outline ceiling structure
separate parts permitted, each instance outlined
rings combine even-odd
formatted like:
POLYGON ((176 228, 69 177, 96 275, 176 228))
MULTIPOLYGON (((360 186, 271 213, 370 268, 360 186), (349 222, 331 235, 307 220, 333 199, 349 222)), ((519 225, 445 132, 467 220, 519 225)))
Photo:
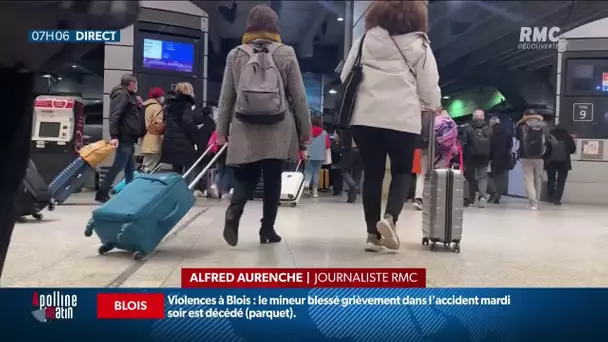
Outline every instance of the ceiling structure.
POLYGON ((508 78, 510 69, 520 72, 538 73, 542 79, 552 74, 545 71, 553 65, 556 55, 556 48, 534 49, 520 49, 520 27, 533 27, 544 28, 559 27, 561 33, 608 15, 608 6, 600 1, 441 1, 430 4, 430 39, 440 70, 442 91, 446 94, 474 85, 483 80, 490 72, 500 72, 503 78, 508 78))
MULTIPOLYGON (((486 85, 513 89, 500 90, 504 93, 516 93, 520 83, 536 77, 549 85, 556 53, 555 47, 540 49, 520 49, 520 27, 559 27, 561 33, 595 20, 608 16, 608 8, 603 1, 430 1, 429 12, 431 45, 436 57, 440 72, 442 92, 445 96, 470 87, 486 85), (502 79, 519 78, 518 82, 506 82, 502 79)), ((221 45, 221 39, 239 39, 243 34, 248 13, 253 6, 264 3, 270 5, 279 15, 281 22, 281 35, 284 42, 295 47, 300 58, 312 56, 314 44, 343 45, 344 21, 339 21, 345 14, 345 1, 272 1, 193 1, 209 14, 210 43, 216 51, 221 45)), ((526 100, 519 96, 521 102, 526 100)))
POLYGON ((281 26, 281 35, 282 41, 295 47, 300 57, 311 57, 314 43, 331 45, 343 43, 344 31, 343 21, 337 19, 344 16, 345 5, 343 1, 273 1, 192 1, 209 14, 209 31, 213 49, 217 51, 220 45, 219 39, 237 39, 243 36, 249 11, 258 4, 266 4, 272 7, 279 15, 281 26))

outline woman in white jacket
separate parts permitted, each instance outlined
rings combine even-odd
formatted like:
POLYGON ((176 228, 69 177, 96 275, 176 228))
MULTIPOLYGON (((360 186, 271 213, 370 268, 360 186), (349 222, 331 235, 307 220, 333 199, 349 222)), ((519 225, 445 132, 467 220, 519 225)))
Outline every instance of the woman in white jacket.
POLYGON ((359 87, 351 123, 352 135, 359 149, 364 165, 363 205, 368 234, 366 251, 378 251, 383 247, 395 250, 401 245, 394 227, 408 195, 411 179, 411 173, 416 140, 421 131, 421 112, 428 110, 435 110, 440 107, 441 97, 437 65, 427 36, 428 26, 428 7, 426 1, 373 1, 365 16, 366 34, 354 42, 344 66, 341 77, 342 81, 346 79, 356 59, 360 44, 363 44, 362 51, 363 79, 359 87), (382 216, 382 188, 387 156, 390 160, 392 178, 385 212, 382 216))

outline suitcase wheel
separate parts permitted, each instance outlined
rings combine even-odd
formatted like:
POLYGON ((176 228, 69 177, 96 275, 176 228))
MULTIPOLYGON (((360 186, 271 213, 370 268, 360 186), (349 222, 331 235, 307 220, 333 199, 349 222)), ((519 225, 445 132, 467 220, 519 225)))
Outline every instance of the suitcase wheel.
POLYGON ((297 203, 295 202, 293 202, 289 205, 292 207, 296 207, 297 203))
POLYGON ((56 203, 54 200, 50 202, 48 206, 48 210, 50 211, 54 211, 55 209, 56 203))
POLYGON ((427 237, 423 237, 422 240, 422 244, 423 246, 427 245, 428 247, 429 243, 429 239, 427 237))
POLYGON ((108 252, 115 248, 115 246, 111 244, 103 244, 105 245, 101 245, 98 250, 99 255, 103 255, 108 252))
POLYGON ((93 230, 93 224, 90 222, 86 225, 84 233, 85 237, 89 237, 92 236, 93 230))
POLYGON ((133 256, 133 260, 138 261, 142 259, 145 255, 144 253, 137 251, 138 252, 134 252, 133 256))
POLYGON ((23 216, 21 216, 17 218, 16 222, 21 223, 25 223, 27 222, 27 218, 23 216))
POLYGON ((37 220, 39 221, 43 219, 43 215, 41 214, 33 214, 32 217, 37 220))
POLYGON ((460 245, 457 243, 455 243, 452 249, 453 252, 456 253, 460 253, 460 245))

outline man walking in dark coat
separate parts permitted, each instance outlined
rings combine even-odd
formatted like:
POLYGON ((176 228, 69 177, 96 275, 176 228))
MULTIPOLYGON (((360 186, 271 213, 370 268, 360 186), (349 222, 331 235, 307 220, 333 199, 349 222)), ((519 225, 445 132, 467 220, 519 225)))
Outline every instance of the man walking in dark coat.
POLYGON ((95 200, 99 202, 104 203, 109 200, 109 191, 120 171, 124 169, 124 176, 127 184, 133 179, 135 168, 135 164, 133 156, 135 151, 135 145, 145 132, 145 125, 140 111, 143 102, 141 98, 135 95, 137 91, 137 79, 132 75, 128 74, 122 76, 120 85, 113 88, 110 94, 110 128, 111 144, 116 147, 114 162, 106 175, 95 196, 95 200))
POLYGON ((511 133, 502 128, 499 118, 495 116, 489 120, 490 127, 492 128, 491 145, 491 152, 490 156, 492 181, 494 189, 493 195, 490 197, 489 202, 492 203, 499 204, 501 198, 507 191, 509 170, 514 166, 515 159, 512 153, 513 143, 513 137, 511 133))

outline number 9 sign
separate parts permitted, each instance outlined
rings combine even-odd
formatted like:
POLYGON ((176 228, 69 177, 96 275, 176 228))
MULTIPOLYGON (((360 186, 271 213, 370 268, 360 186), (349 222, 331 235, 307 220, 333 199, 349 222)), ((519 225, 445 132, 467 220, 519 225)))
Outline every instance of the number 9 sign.
POLYGON ((573 103, 573 122, 592 122, 594 119, 594 107, 593 103, 573 103))

